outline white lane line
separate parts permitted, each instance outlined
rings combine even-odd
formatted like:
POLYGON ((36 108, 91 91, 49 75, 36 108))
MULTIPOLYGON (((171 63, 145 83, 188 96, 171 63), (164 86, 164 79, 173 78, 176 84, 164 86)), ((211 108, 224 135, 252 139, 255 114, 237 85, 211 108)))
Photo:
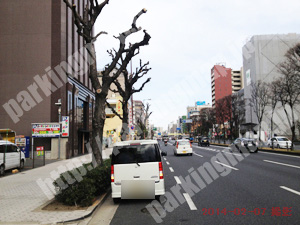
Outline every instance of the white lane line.
POLYGON ((294 190, 284 186, 280 186, 280 188, 284 189, 298 195, 300 195, 300 192, 294 190))
POLYGON ((169 163, 170 162, 166 161, 166 164, 169 165, 169 163))
POLYGON ((171 167, 168 168, 171 170, 169 171, 174 172, 173 168, 171 167))
POLYGON ((204 157, 203 156, 198 154, 194 152, 192 153, 200 157, 204 157))
POLYGON ((233 154, 234 155, 244 157, 242 155, 234 153, 223 151, 224 153, 229 154, 233 154))
POLYGON ((181 183, 180 179, 176 176, 174 176, 175 181, 176 179, 177 184, 181 184, 181 183))
POLYGON ((270 154, 282 156, 291 157, 300 158, 300 156, 296 156, 283 154, 274 153, 264 152, 260 151, 259 153, 270 154))
POLYGON ((162 158, 165 160, 166 160, 166 158, 162 158))
POLYGON ((232 167, 226 164, 220 163, 222 162, 215 161, 215 162, 224 166, 235 170, 239 170, 239 169, 232 167))
POLYGON ((190 208, 190 210, 197 210, 197 207, 196 207, 188 193, 183 193, 183 195, 185 198, 190 208))
POLYGON ((263 160, 263 161, 275 164, 282 165, 286 166, 300 169, 300 166, 297 166, 283 163, 266 160, 263 160))

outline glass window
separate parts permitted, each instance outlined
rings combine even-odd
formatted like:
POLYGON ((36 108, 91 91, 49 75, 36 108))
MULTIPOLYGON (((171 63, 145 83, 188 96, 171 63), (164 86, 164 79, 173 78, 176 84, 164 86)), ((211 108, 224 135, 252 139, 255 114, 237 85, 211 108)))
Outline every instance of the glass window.
POLYGON ((278 138, 278 141, 290 141, 286 138, 278 138))
POLYGON ((177 143, 179 143, 179 145, 189 145, 191 143, 188 141, 181 141, 177 143))
POLYGON ((147 145, 129 146, 126 146, 114 147, 112 157, 112 164, 125 164, 133 163, 154 162, 158 162, 161 160, 158 148, 158 146, 151 144, 147 145))

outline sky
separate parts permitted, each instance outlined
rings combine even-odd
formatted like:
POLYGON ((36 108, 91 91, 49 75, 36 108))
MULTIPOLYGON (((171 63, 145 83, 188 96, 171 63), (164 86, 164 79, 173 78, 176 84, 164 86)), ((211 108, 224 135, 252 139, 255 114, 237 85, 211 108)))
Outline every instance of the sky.
MULTIPOLYGON (((133 72, 139 64, 140 59, 145 63, 149 61, 151 69, 137 84, 136 89, 150 76, 152 80, 144 87, 143 91, 134 95, 133 99, 150 103, 150 109, 153 113, 150 117, 150 124, 167 129, 169 123, 176 122, 179 116, 187 115, 187 106, 194 106, 196 101, 204 101, 211 104, 211 68, 216 64, 221 63, 230 68, 238 71, 242 66, 242 46, 254 35, 300 33, 300 20, 299 15, 300 1, 292 0, 254 0, 250 1, 240 0, 212 0, 208 1, 200 0, 118 0, 110 0, 109 4, 105 6, 95 25, 95 32, 106 31, 108 35, 101 35, 96 42, 97 66, 99 70, 103 69, 111 60, 106 51, 113 48, 118 49, 119 41, 113 37, 131 28, 133 18, 141 9, 146 8, 147 12, 137 20, 137 26, 147 30, 151 37, 149 45, 141 48, 139 53, 132 61, 133 72)), ((131 35, 126 39, 126 43, 134 43, 143 40, 143 31, 131 35)))

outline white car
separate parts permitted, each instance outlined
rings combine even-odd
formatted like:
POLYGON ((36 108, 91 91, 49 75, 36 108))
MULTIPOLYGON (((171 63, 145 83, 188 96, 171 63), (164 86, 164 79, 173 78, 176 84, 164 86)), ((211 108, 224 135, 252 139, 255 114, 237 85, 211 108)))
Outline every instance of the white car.
POLYGON ((183 139, 175 141, 174 146, 174 155, 182 154, 186 154, 191 155, 193 154, 192 145, 189 140, 185 139, 183 139))
POLYGON ((165 190, 163 170, 161 155, 165 156, 166 152, 161 151, 157 141, 155 140, 135 140, 133 141, 124 141, 115 143, 113 148, 111 166, 111 178, 112 198, 115 203, 122 199, 153 199, 165 194, 165 190))
POLYGON ((276 148, 291 148, 292 143, 288 138, 284 137, 277 136, 275 137, 274 137, 268 140, 268 147, 272 147, 272 145, 276 148))
POLYGON ((4 175, 5 171, 10 169, 19 168, 21 169, 24 168, 24 164, 26 159, 24 153, 14 144, 8 141, 2 140, 0 140, 0 175, 4 175), (4 156, 5 154, 5 158, 4 156))

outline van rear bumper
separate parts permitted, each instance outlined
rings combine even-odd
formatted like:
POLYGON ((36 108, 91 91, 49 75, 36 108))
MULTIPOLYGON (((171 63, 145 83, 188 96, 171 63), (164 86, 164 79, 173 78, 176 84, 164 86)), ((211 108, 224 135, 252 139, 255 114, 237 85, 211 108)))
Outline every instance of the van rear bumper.
MULTIPOLYGON (((165 190, 164 179, 162 179, 157 183, 155 183, 155 195, 163 195, 165 194, 165 190)), ((119 184, 111 183, 112 194, 112 198, 121 198, 121 184, 119 184)))

